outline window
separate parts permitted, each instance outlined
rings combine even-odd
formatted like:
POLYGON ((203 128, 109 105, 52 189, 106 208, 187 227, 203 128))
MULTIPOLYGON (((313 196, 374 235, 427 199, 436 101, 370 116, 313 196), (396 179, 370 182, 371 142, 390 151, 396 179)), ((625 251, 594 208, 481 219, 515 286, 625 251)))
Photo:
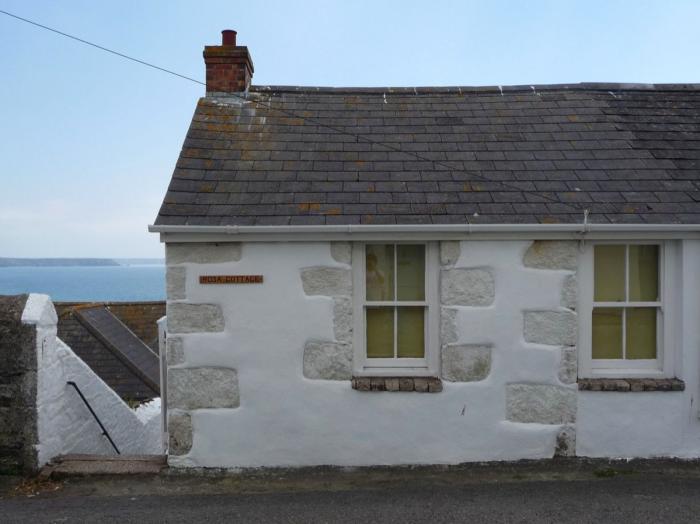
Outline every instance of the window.
POLYGON ((396 376, 435 375, 436 371, 437 345, 437 247, 431 243, 373 243, 364 245, 355 245, 353 256, 354 265, 355 319, 354 341, 355 353, 355 373, 359 375, 396 376))
POLYGON ((581 354, 581 376, 650 376, 672 376, 672 358, 673 354, 668 319, 671 305, 668 299, 671 247, 665 243, 638 242, 634 243, 597 243, 589 246, 584 253, 580 271, 581 329, 579 334, 581 354))

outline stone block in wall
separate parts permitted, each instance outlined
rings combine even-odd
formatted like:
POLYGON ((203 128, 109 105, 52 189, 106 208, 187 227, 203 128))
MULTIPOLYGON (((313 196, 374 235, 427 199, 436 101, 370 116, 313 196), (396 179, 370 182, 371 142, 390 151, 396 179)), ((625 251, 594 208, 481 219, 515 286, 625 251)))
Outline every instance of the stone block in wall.
POLYGON ((241 259, 241 243, 202 243, 194 242, 192 243, 166 243, 166 261, 167 265, 175 265, 185 263, 190 263, 207 264, 233 262, 237 261, 241 259))
POLYGON ((567 347, 561 349, 561 354, 558 377, 561 382, 567 384, 574 384, 577 380, 577 347, 567 347))
POLYGON ((19 374, 5 372, 0 362, 0 407, 14 406, 21 407, 30 407, 35 406, 36 402, 37 386, 37 371, 29 370, 19 374))
POLYGON ((23 324, 21 320, 29 295, 17 295, 15 296, 0 296, 0 361, 2 365, 0 371, 8 376, 8 380, 14 380, 12 376, 30 370, 36 371, 37 367, 36 342, 36 331, 35 326, 23 324))
POLYGON ((352 288, 351 271, 348 269, 318 266, 301 269, 301 276, 303 288, 306 295, 313 295, 336 296, 340 295, 349 296, 352 294, 352 288))
POLYGON ((167 329, 169 333, 220 332, 224 330, 224 319, 221 306, 212 304, 167 303, 167 329))
POLYGON ((523 262, 526 267, 541 269, 562 270, 576 270, 578 261, 578 245, 576 241, 542 240, 535 240, 525 253, 523 262))
MULTIPOLYGON (((37 410, 36 406, 26 405, 26 402, 21 402, 5 407, 0 407, 0 450, 14 449, 16 455, 11 458, 17 461, 17 465, 21 468, 28 464, 22 464, 21 457, 32 460, 29 469, 32 469, 34 460, 32 449, 38 442, 36 424, 37 410)), ((0 456, 4 454, 0 451, 0 456)))
POLYGON ((571 457, 576 455, 576 429, 574 424, 568 424, 561 427, 557 435, 556 439, 554 455, 556 457, 571 457))
POLYGON ((453 308, 441 307, 440 318, 440 334, 442 345, 457 342, 458 339, 456 321, 457 313, 457 309, 453 308))
POLYGON ((575 274, 567 275, 563 281, 561 293, 561 305, 569 309, 576 310, 577 306, 577 294, 578 290, 577 283, 577 278, 575 274))
POLYGON ((352 301, 350 297, 340 296, 342 297, 334 297, 333 301, 334 305, 333 313, 334 317, 334 336, 337 341, 350 343, 352 342, 353 326, 353 314, 352 301))
POLYGON ((168 427, 169 445, 168 454, 173 455, 185 455, 191 450, 193 439, 193 432, 191 418, 190 414, 186 412, 174 411, 168 411, 168 427))
POLYGON ((351 244, 348 242, 332 242, 330 246, 331 251, 331 255, 334 260, 338 262, 350 265, 351 263, 351 244))
POLYGON ((437 377, 353 377, 351 383, 351 387, 357 391, 370 392, 405 392, 436 393, 441 392, 443 389, 441 380, 437 377))
POLYGON ((452 266, 456 263, 459 258, 461 250, 461 245, 459 241, 444 241, 440 243, 440 261, 442 266, 452 266))
POLYGON ((186 298, 186 267, 178 267, 166 266, 166 295, 169 300, 178 300, 186 298))
POLYGON ((239 390, 236 369, 220 367, 198 367, 194 368, 168 368, 168 408, 190 410, 204 408, 235 408, 239 406, 239 390))
POLYGON ((181 337, 170 336, 166 338, 166 359, 168 366, 173 366, 181 364, 185 362, 184 354, 183 341, 181 337))
POLYGON ((526 342, 536 343, 549 345, 568 346, 574 346, 576 343, 577 331, 577 316, 575 312, 568 310, 533 310, 524 312, 524 337, 526 342))
POLYGON ((312 340, 305 344, 303 356, 303 373, 306 378, 313 379, 338 380, 350 380, 352 377, 352 346, 347 343, 328 341, 320 341, 312 340))
POLYGON ((567 424, 575 422, 576 414, 576 390, 567 387, 544 384, 536 384, 517 383, 506 385, 506 419, 513 422, 526 423, 553 424, 567 424))
POLYGON ((490 373, 492 357, 492 347, 487 345, 481 345, 465 344, 457 345, 452 344, 443 346, 441 354, 442 362, 442 378, 448 381, 457 382, 468 382, 484 380, 490 373))
POLYGON ((495 280, 492 271, 482 268, 460 268, 456 269, 449 269, 441 271, 441 303, 445 305, 473 306, 482 307, 491 305, 495 298, 495 280))

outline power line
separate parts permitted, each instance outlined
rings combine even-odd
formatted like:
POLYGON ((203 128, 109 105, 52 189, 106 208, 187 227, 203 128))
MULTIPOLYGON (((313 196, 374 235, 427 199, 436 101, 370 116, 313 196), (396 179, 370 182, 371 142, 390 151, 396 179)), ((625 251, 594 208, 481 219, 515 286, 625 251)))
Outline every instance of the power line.
POLYGON ((205 83, 195 79, 144 61, 113 50, 83 39, 33 21, 8 12, 0 9, 0 13, 49 31, 112 54, 120 57, 167 73, 202 85, 206 85, 205 83))
MULTIPOLYGON (((408 155, 422 161, 429 162, 434 166, 442 166, 451 173, 455 171, 462 171, 440 161, 429 158, 412 151, 405 151, 398 147, 382 142, 373 140, 362 135, 351 132, 341 128, 324 123, 310 117, 306 117, 285 109, 275 108, 264 102, 247 98, 236 93, 226 93, 228 95, 271 111, 275 111, 290 117, 302 120, 335 132, 353 137, 358 141, 362 141, 372 145, 383 147, 391 151, 408 155)), ((0 13, 40 28, 111 54, 198 84, 206 86, 206 83, 145 61, 105 47, 34 21, 0 9, 0 13)), ((470 176, 486 182, 493 183, 520 193, 532 194, 540 198, 556 203, 560 203, 560 201, 549 197, 544 193, 526 190, 513 186, 501 181, 493 181, 481 174, 469 173, 470 176)), ((578 207, 573 203, 567 203, 572 207, 578 207)))

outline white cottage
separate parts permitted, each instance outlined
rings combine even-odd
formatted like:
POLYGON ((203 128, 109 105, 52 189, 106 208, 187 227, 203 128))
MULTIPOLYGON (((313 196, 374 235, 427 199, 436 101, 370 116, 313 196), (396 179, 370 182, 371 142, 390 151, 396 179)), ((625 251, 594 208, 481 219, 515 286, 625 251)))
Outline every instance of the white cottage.
POLYGON ((223 46, 206 46, 207 92, 199 101, 165 199, 151 231, 159 233, 167 256, 167 398, 170 465, 188 467, 232 467, 459 463, 469 461, 529 459, 566 455, 605 457, 700 456, 700 424, 696 399, 700 386, 700 86, 589 84, 540 86, 436 88, 324 88, 250 86, 253 67, 247 48, 236 46, 234 31, 224 31, 223 46))

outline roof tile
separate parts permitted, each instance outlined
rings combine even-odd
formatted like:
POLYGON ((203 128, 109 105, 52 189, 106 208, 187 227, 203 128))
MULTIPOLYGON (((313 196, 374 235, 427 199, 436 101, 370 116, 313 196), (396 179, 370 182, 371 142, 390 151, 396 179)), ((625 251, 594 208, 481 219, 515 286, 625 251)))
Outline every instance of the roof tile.
POLYGON ((424 223, 561 223, 581 221, 584 208, 590 211, 589 221, 601 223, 698 223, 700 210, 700 86, 636 86, 583 84, 571 86, 511 86, 486 88, 348 89, 312 88, 251 88, 244 102, 230 97, 206 97, 198 104, 156 223, 162 225, 200 224, 241 225, 424 223), (280 115, 278 109, 301 116, 280 115))

